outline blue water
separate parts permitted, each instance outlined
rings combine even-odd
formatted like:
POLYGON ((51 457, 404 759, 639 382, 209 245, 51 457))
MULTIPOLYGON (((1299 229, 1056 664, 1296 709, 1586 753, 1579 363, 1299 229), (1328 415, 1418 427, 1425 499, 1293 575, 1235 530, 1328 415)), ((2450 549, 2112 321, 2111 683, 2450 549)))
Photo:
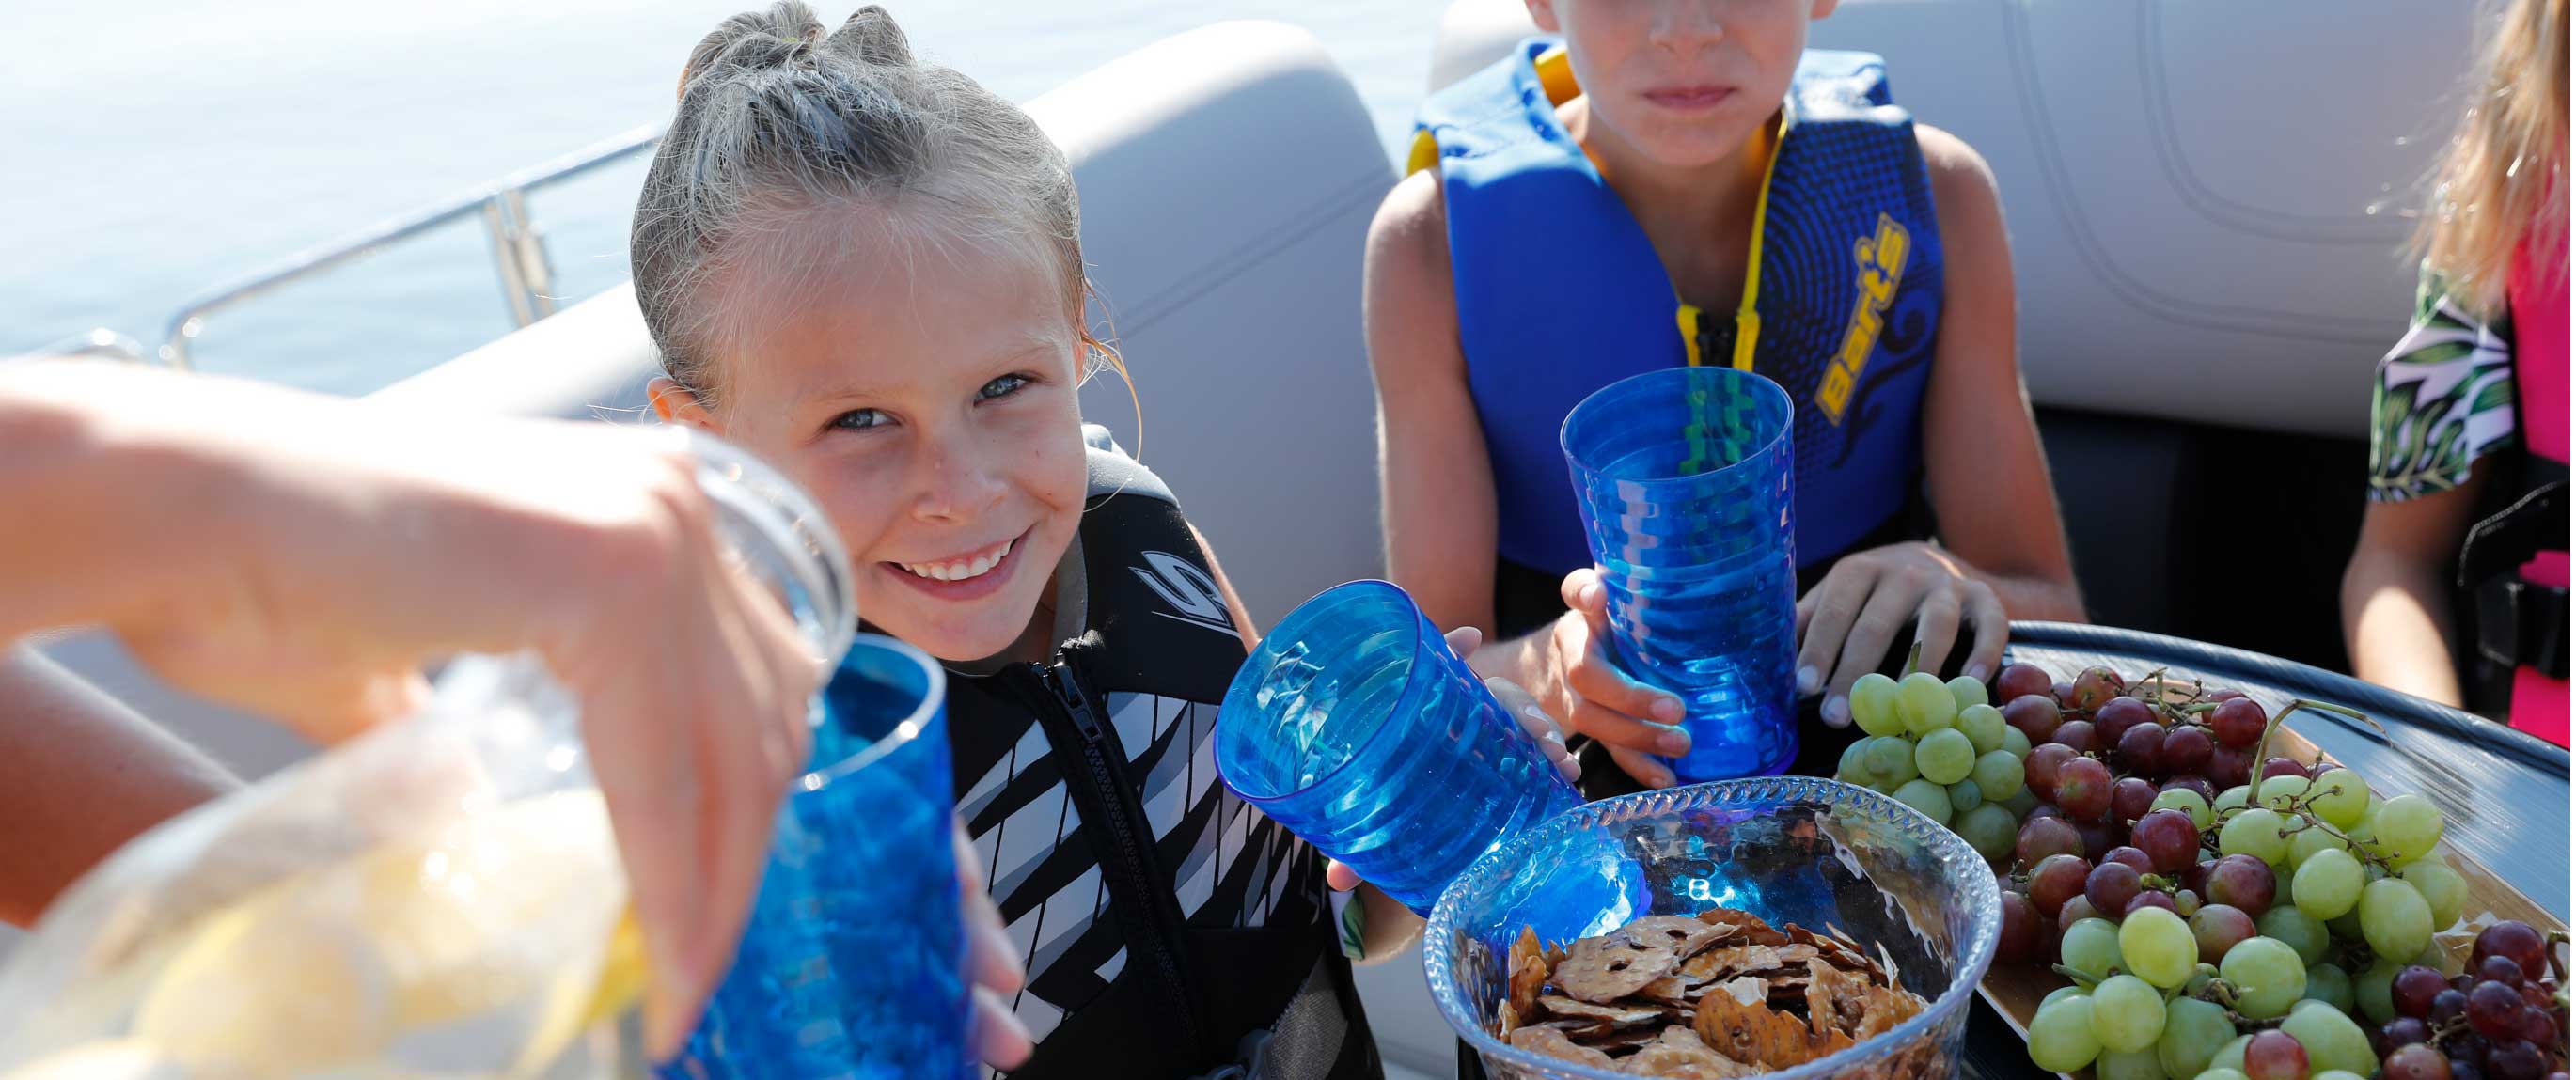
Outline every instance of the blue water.
MULTIPOLYGON (((0 355, 35 349, 105 326, 158 345, 170 315, 188 296, 311 246, 668 114, 679 65, 698 36, 751 0, 253 0, 221 5, 194 0, 0 0, 0 24, 11 42, 0 100, 0 355)), ((1421 92, 1442 0, 902 0, 889 4, 923 55, 954 65, 1016 100, 1027 100, 1107 60, 1182 30, 1224 19, 1269 18, 1309 28, 1353 78, 1392 149, 1421 92)), ((366 392, 474 347, 511 328, 478 222, 466 222, 348 269, 282 290, 210 321, 194 352, 200 367, 342 393, 366 392)), ((549 239, 559 292, 569 301, 609 288, 627 277, 624 236, 641 160, 535 196, 533 211, 549 239)), ((817 3, 827 22, 844 17, 854 2, 817 3)))

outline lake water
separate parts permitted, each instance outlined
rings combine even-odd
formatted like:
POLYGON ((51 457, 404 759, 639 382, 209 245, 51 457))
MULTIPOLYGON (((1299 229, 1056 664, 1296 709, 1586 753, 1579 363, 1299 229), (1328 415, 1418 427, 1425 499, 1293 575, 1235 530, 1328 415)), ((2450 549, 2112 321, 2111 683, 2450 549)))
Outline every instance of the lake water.
MULTIPOLYGON (((0 1, 0 20, 13 40, 0 100, 0 355, 34 349, 104 326, 158 345, 170 316, 189 296, 293 253, 669 114, 678 67, 698 37, 751 0, 241 0, 122 0, 116 3, 0 1)), ((889 4, 920 52, 1022 102, 1110 59, 1184 29, 1232 18, 1274 19, 1308 28, 1352 77, 1392 149, 1421 94, 1442 0, 916 0, 889 4)), ((349 268, 294 285, 210 320, 193 353, 199 367, 343 393, 365 392, 467 350, 511 328, 479 221, 467 220, 349 268)), ((531 197, 566 301, 606 289, 627 277, 624 235, 642 158, 531 197)), ((828 25, 848 8, 817 5, 828 25)))

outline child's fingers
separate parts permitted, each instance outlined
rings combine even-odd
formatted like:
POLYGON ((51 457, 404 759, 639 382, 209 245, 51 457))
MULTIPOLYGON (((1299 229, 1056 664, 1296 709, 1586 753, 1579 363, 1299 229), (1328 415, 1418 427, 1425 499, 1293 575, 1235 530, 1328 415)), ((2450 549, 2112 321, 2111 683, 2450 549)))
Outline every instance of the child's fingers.
POLYGON ((1993 589, 1982 582, 1971 582, 1965 619, 1975 628, 1971 655, 1962 673, 1983 681, 1999 670, 2009 631, 2009 617, 1993 589))
MULTIPOLYGON (((1799 631, 1800 644, 1795 679, 1800 695, 1823 693, 1828 675, 1834 674, 1853 626, 1871 595, 1875 574, 1871 562, 1848 559, 1836 564, 1799 604, 1807 614, 1799 631)), ((1829 711, 1825 720, 1838 726, 1849 719, 1846 715, 1838 719, 1829 711)))
POLYGON ((1630 776, 1649 788, 1661 789, 1673 786, 1676 780, 1671 770, 1652 757, 1623 747, 1612 746, 1608 749, 1614 762, 1630 776))
POLYGON ((1458 627, 1444 633, 1444 639, 1451 651, 1463 659, 1473 654, 1482 644, 1483 636, 1479 628, 1471 625, 1458 627))
POLYGON ((976 1056, 983 1064, 1006 1071, 1024 1063, 1033 1051, 1033 1043, 1028 1032, 999 994, 984 986, 973 987, 974 1014, 973 1023, 976 1056))
POLYGON ((1946 662, 1957 640, 1962 611, 1960 597, 1955 589, 1946 587, 1932 589, 1924 598, 1916 618, 1916 641, 1921 647, 1922 669, 1939 674, 1939 666, 1946 662))
POLYGON ((1923 592, 1901 587, 1898 580, 1881 579, 1852 621, 1850 630, 1840 647, 1840 660, 1828 682, 1821 714, 1828 723, 1841 726, 1850 720, 1848 694, 1853 681, 1878 667, 1894 639, 1919 608, 1923 592))
POLYGON ((1347 891, 1359 887, 1363 882, 1358 873, 1346 864, 1338 860, 1328 860, 1326 874, 1328 887, 1335 891, 1347 891))

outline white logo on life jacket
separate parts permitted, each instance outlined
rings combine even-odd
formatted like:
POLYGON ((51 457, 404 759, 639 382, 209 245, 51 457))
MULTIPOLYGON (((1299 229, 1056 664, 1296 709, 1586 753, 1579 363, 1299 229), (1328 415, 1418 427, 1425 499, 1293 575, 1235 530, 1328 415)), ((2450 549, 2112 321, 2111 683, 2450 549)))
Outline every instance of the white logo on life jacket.
POLYGON ((1236 631, 1218 587, 1209 574, 1186 560, 1164 552, 1148 551, 1142 555, 1152 569, 1131 566, 1130 570, 1175 611, 1154 613, 1179 621, 1233 635, 1236 631))

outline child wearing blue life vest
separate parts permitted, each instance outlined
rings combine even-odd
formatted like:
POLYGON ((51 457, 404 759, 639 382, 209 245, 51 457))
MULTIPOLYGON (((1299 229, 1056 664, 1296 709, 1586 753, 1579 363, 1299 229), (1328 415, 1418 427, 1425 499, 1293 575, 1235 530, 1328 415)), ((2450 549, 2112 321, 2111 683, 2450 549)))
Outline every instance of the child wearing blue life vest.
POLYGON ((1992 676, 2012 618, 2077 619, 2083 616, 2048 475, 2017 369, 2013 271, 1993 178, 1974 149, 1893 105, 1881 60, 1869 54, 1805 50, 1808 21, 1828 16, 1837 0, 1525 0, 1544 37, 1434 96, 1422 109, 1409 174, 1381 205, 1367 248, 1366 330, 1381 408, 1383 506, 1391 574, 1439 625, 1475 625, 1513 639, 1477 653, 1476 665, 1529 686, 1570 730, 1590 737, 1637 782, 1664 787, 1672 773, 1649 755, 1682 753, 1681 701, 1626 678, 1607 660, 1605 596, 1584 541, 1557 435, 1567 412, 1587 394, 1631 374, 1682 364, 1728 364, 1773 378, 1792 396, 1799 636, 1798 689, 1834 727, 1848 724, 1850 683, 1917 641, 1931 667, 1963 647, 1965 674, 1992 676))

